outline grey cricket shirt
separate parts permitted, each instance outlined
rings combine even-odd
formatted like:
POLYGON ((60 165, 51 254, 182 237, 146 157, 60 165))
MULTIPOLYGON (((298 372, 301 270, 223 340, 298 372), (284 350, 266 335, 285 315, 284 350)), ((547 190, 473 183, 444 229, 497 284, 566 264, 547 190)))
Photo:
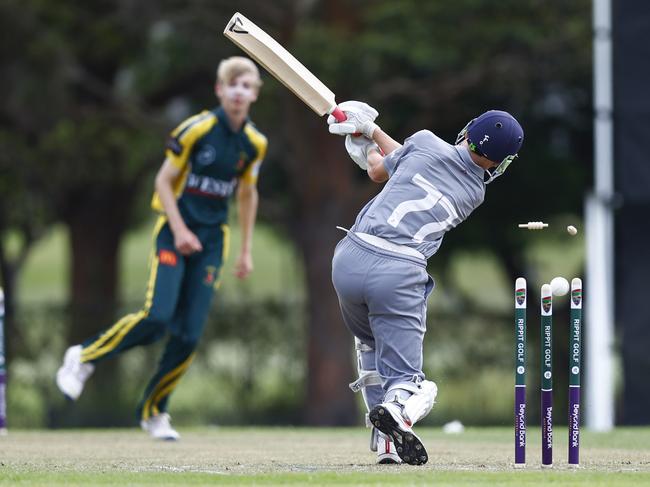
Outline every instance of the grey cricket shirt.
POLYGON ((378 236, 396 244, 405 245, 416 249, 429 259, 440 247, 444 233, 463 221, 483 202, 485 194, 484 170, 473 162, 466 148, 449 144, 427 130, 422 130, 409 137, 402 146, 385 157, 384 166, 390 176, 388 181, 380 193, 366 204, 359 214, 351 230, 378 236))

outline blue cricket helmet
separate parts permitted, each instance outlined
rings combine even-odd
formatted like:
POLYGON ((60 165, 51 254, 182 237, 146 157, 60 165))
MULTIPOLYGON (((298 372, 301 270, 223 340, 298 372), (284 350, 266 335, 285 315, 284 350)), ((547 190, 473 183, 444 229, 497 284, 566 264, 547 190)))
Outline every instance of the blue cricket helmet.
POLYGON ((498 110, 491 110, 470 121, 458 135, 457 143, 466 138, 471 151, 498 164, 495 168, 490 171, 486 184, 491 182, 497 177, 503 174, 508 166, 516 157, 523 143, 524 135, 523 129, 517 120, 507 112, 498 110))

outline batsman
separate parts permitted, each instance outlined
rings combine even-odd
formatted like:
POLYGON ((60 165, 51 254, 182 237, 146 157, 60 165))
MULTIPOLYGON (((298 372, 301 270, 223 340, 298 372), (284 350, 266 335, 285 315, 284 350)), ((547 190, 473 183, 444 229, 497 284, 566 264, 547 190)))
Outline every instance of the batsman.
POLYGON ((464 221, 483 202, 487 184, 502 175, 521 149, 524 137, 522 128, 515 118, 505 111, 491 110, 470 121, 460 132, 454 145, 447 143, 428 130, 418 131, 400 144, 384 132, 375 122, 378 112, 365 103, 350 101, 338 105, 348 119, 339 123, 332 115, 328 119, 330 133, 346 136, 345 145, 350 156, 374 182, 386 182, 381 192, 364 206, 347 234, 337 245, 332 262, 332 276, 344 321, 355 338, 359 378, 350 385, 352 390, 362 392, 368 411, 366 424, 372 428, 371 449, 376 450, 378 463, 405 463, 419 465, 428 462, 426 448, 411 428, 432 410, 438 391, 436 384, 423 374, 423 340, 426 329, 426 301, 435 284, 426 271, 427 261, 440 247, 445 233, 464 221))

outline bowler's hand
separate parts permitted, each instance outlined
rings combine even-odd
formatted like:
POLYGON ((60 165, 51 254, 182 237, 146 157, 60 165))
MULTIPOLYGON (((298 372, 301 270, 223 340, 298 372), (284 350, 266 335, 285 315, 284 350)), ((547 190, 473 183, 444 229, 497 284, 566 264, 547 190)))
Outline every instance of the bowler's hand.
POLYGON ((253 268, 253 261, 252 256, 250 252, 242 252, 239 256, 235 264, 235 276, 240 279, 244 279, 252 272, 253 268))
POLYGON ((183 255, 187 256, 203 250, 202 244, 196 235, 186 227, 174 232, 174 241, 176 249, 183 255))

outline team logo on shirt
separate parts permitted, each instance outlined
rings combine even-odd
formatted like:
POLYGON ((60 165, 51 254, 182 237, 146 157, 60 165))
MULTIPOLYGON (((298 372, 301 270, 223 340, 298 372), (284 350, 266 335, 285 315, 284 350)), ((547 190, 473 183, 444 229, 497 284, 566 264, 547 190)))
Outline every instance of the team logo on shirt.
POLYGON ((195 159, 198 164, 203 165, 208 165, 214 162, 217 154, 216 149, 212 145, 206 144, 199 150, 197 154, 195 159))
POLYGON ((210 286, 214 284, 216 280, 217 276, 217 268, 214 266, 206 266, 205 270, 206 272, 205 277, 204 275, 203 283, 208 286, 210 286))
POLYGON ((235 170, 239 172, 240 171, 242 170, 245 164, 246 158, 246 153, 244 152, 240 152, 239 157, 239 159, 235 167, 235 170))

